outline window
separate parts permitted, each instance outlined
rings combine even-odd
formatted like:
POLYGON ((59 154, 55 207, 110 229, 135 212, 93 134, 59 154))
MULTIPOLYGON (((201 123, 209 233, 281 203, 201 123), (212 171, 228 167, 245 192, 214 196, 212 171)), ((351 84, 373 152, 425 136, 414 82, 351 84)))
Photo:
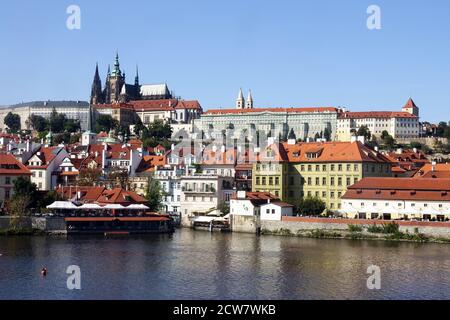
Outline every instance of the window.
POLYGON ((291 186, 295 184, 295 180, 294 177, 289 177, 289 185, 291 185, 291 186))
POLYGON ((333 176, 331 179, 331 183, 330 183, 333 187, 335 184, 335 179, 333 176))
POLYGON ((308 177, 308 185, 311 186, 312 184, 312 178, 310 177, 308 177))
POLYGON ((260 185, 260 177, 256 177, 256 185, 260 185))
POLYGON ((275 209, 272 209, 272 214, 275 214, 275 209))
POLYGON ((273 185, 273 177, 269 177, 269 185, 273 185))
POLYGON ((10 185, 11 183, 11 178, 10 177, 6 177, 5 179, 5 183, 6 185, 10 185))
POLYGON ((315 183, 317 184, 315 185, 320 185, 320 179, 321 178, 317 177, 315 183))
POLYGON ((333 163, 331 166, 331 170, 330 168, 331 171, 335 171, 335 166, 333 163))
POLYGON ((275 185, 279 185, 279 177, 275 177, 275 185))
POLYGON ((324 187, 327 183, 327 179, 328 178, 324 177, 322 179, 322 184, 324 187))
POLYGON ((347 187, 348 186, 352 185, 351 184, 351 178, 348 177, 346 180, 347 187))

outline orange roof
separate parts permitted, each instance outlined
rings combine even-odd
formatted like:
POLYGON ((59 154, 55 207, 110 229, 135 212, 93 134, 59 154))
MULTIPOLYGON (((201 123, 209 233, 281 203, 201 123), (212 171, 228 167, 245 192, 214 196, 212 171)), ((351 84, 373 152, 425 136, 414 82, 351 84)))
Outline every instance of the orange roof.
POLYGON ((147 201, 146 199, 139 195, 134 192, 125 190, 121 188, 117 188, 110 190, 104 190, 100 196, 96 201, 101 204, 110 204, 112 203, 117 204, 121 204, 125 205, 133 203, 146 203, 147 201))
POLYGON ((28 168, 31 169, 44 169, 48 167, 51 162, 55 159, 60 150, 58 149, 64 149, 60 147, 41 147, 34 155, 38 157, 41 161, 42 162, 42 166, 32 166, 28 165, 29 161, 27 163, 28 168))
POLYGON ((328 142, 298 143, 294 145, 283 143, 282 146, 285 150, 287 158, 286 159, 290 162, 370 162, 374 162, 381 163, 386 162, 390 163, 389 159, 380 153, 369 148, 357 140, 356 142, 328 142))
POLYGON ((219 109, 209 110, 202 115, 216 115, 237 114, 258 113, 268 112, 279 113, 308 113, 331 112, 337 112, 337 108, 331 107, 311 107, 307 108, 265 108, 243 109, 219 109))
POLYGON ((433 165, 430 163, 426 164, 419 170, 425 173, 430 171, 450 171, 450 163, 438 163, 434 166, 434 170, 433 169, 433 165))
POLYGON ((450 179, 434 179, 394 178, 364 178, 352 186, 349 187, 348 190, 342 198, 347 199, 386 200, 405 200, 428 201, 450 201, 450 179))
POLYGON ((137 172, 154 172, 155 170, 155 166, 159 166, 157 167, 164 166, 166 163, 166 157, 164 156, 149 155, 143 157, 139 166, 137 170, 137 172))
POLYGON ((30 175, 32 174, 30 170, 13 156, 9 154, 0 154, 0 175, 30 175))
POLYGON ((339 114, 339 119, 354 119, 375 118, 380 118, 384 119, 393 118, 418 118, 418 117, 406 112, 401 112, 381 111, 371 111, 367 112, 344 112, 339 114))
POLYGON ((420 176, 416 175, 415 178, 445 178, 450 179, 450 171, 439 171, 435 172, 431 171, 429 171, 420 176))
POLYGON ((131 101, 130 103, 135 111, 171 111, 175 109, 201 109, 200 103, 197 100, 189 101, 174 99, 160 99, 158 100, 145 100, 131 101))

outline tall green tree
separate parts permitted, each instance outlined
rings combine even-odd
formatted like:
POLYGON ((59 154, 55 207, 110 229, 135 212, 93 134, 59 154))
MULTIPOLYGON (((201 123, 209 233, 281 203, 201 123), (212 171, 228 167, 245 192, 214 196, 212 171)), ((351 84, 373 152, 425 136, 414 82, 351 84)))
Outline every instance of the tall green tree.
POLYGON ((113 118, 109 115, 99 115, 96 121, 96 124, 95 129, 98 133, 102 131, 109 132, 112 130, 116 129, 120 126, 119 125, 118 121, 113 118))
POLYGON ((19 115, 18 114, 14 114, 11 112, 9 112, 5 118, 4 120, 4 124, 9 127, 10 132, 15 133, 17 133, 21 128, 21 120, 19 115))
POLYGON ((34 114, 32 115, 31 115, 29 120, 32 127, 32 128, 38 132, 45 132, 48 126, 48 121, 43 117, 39 115, 34 114))
POLYGON ((161 188, 159 181, 149 178, 148 184, 146 192, 146 198, 149 202, 147 204, 151 211, 156 212, 157 212, 161 209, 163 196, 163 191, 161 188))
POLYGON ((323 134, 323 138, 327 140, 325 141, 331 141, 331 134, 332 134, 331 130, 327 127, 327 129, 326 127, 323 134))

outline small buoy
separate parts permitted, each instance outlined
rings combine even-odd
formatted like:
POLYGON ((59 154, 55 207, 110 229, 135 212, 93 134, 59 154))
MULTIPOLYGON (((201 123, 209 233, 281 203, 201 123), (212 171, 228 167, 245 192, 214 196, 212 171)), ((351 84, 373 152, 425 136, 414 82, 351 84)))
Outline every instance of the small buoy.
POLYGON ((42 276, 44 276, 44 278, 47 274, 47 268, 43 268, 41 271, 42 276))

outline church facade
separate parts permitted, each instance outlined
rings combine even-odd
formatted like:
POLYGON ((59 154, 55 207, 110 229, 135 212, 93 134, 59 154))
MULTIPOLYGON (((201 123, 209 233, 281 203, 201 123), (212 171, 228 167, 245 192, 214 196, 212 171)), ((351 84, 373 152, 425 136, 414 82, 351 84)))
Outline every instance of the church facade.
POLYGON ((116 56, 113 69, 108 66, 108 70, 104 87, 102 86, 102 82, 99 73, 99 69, 97 64, 91 91, 90 103, 93 105, 125 103, 130 101, 147 100, 172 99, 173 97, 166 84, 146 85, 141 85, 139 81, 139 75, 138 68, 136 68, 136 74, 134 84, 127 84, 125 72, 120 69, 119 55, 117 53, 116 56))

